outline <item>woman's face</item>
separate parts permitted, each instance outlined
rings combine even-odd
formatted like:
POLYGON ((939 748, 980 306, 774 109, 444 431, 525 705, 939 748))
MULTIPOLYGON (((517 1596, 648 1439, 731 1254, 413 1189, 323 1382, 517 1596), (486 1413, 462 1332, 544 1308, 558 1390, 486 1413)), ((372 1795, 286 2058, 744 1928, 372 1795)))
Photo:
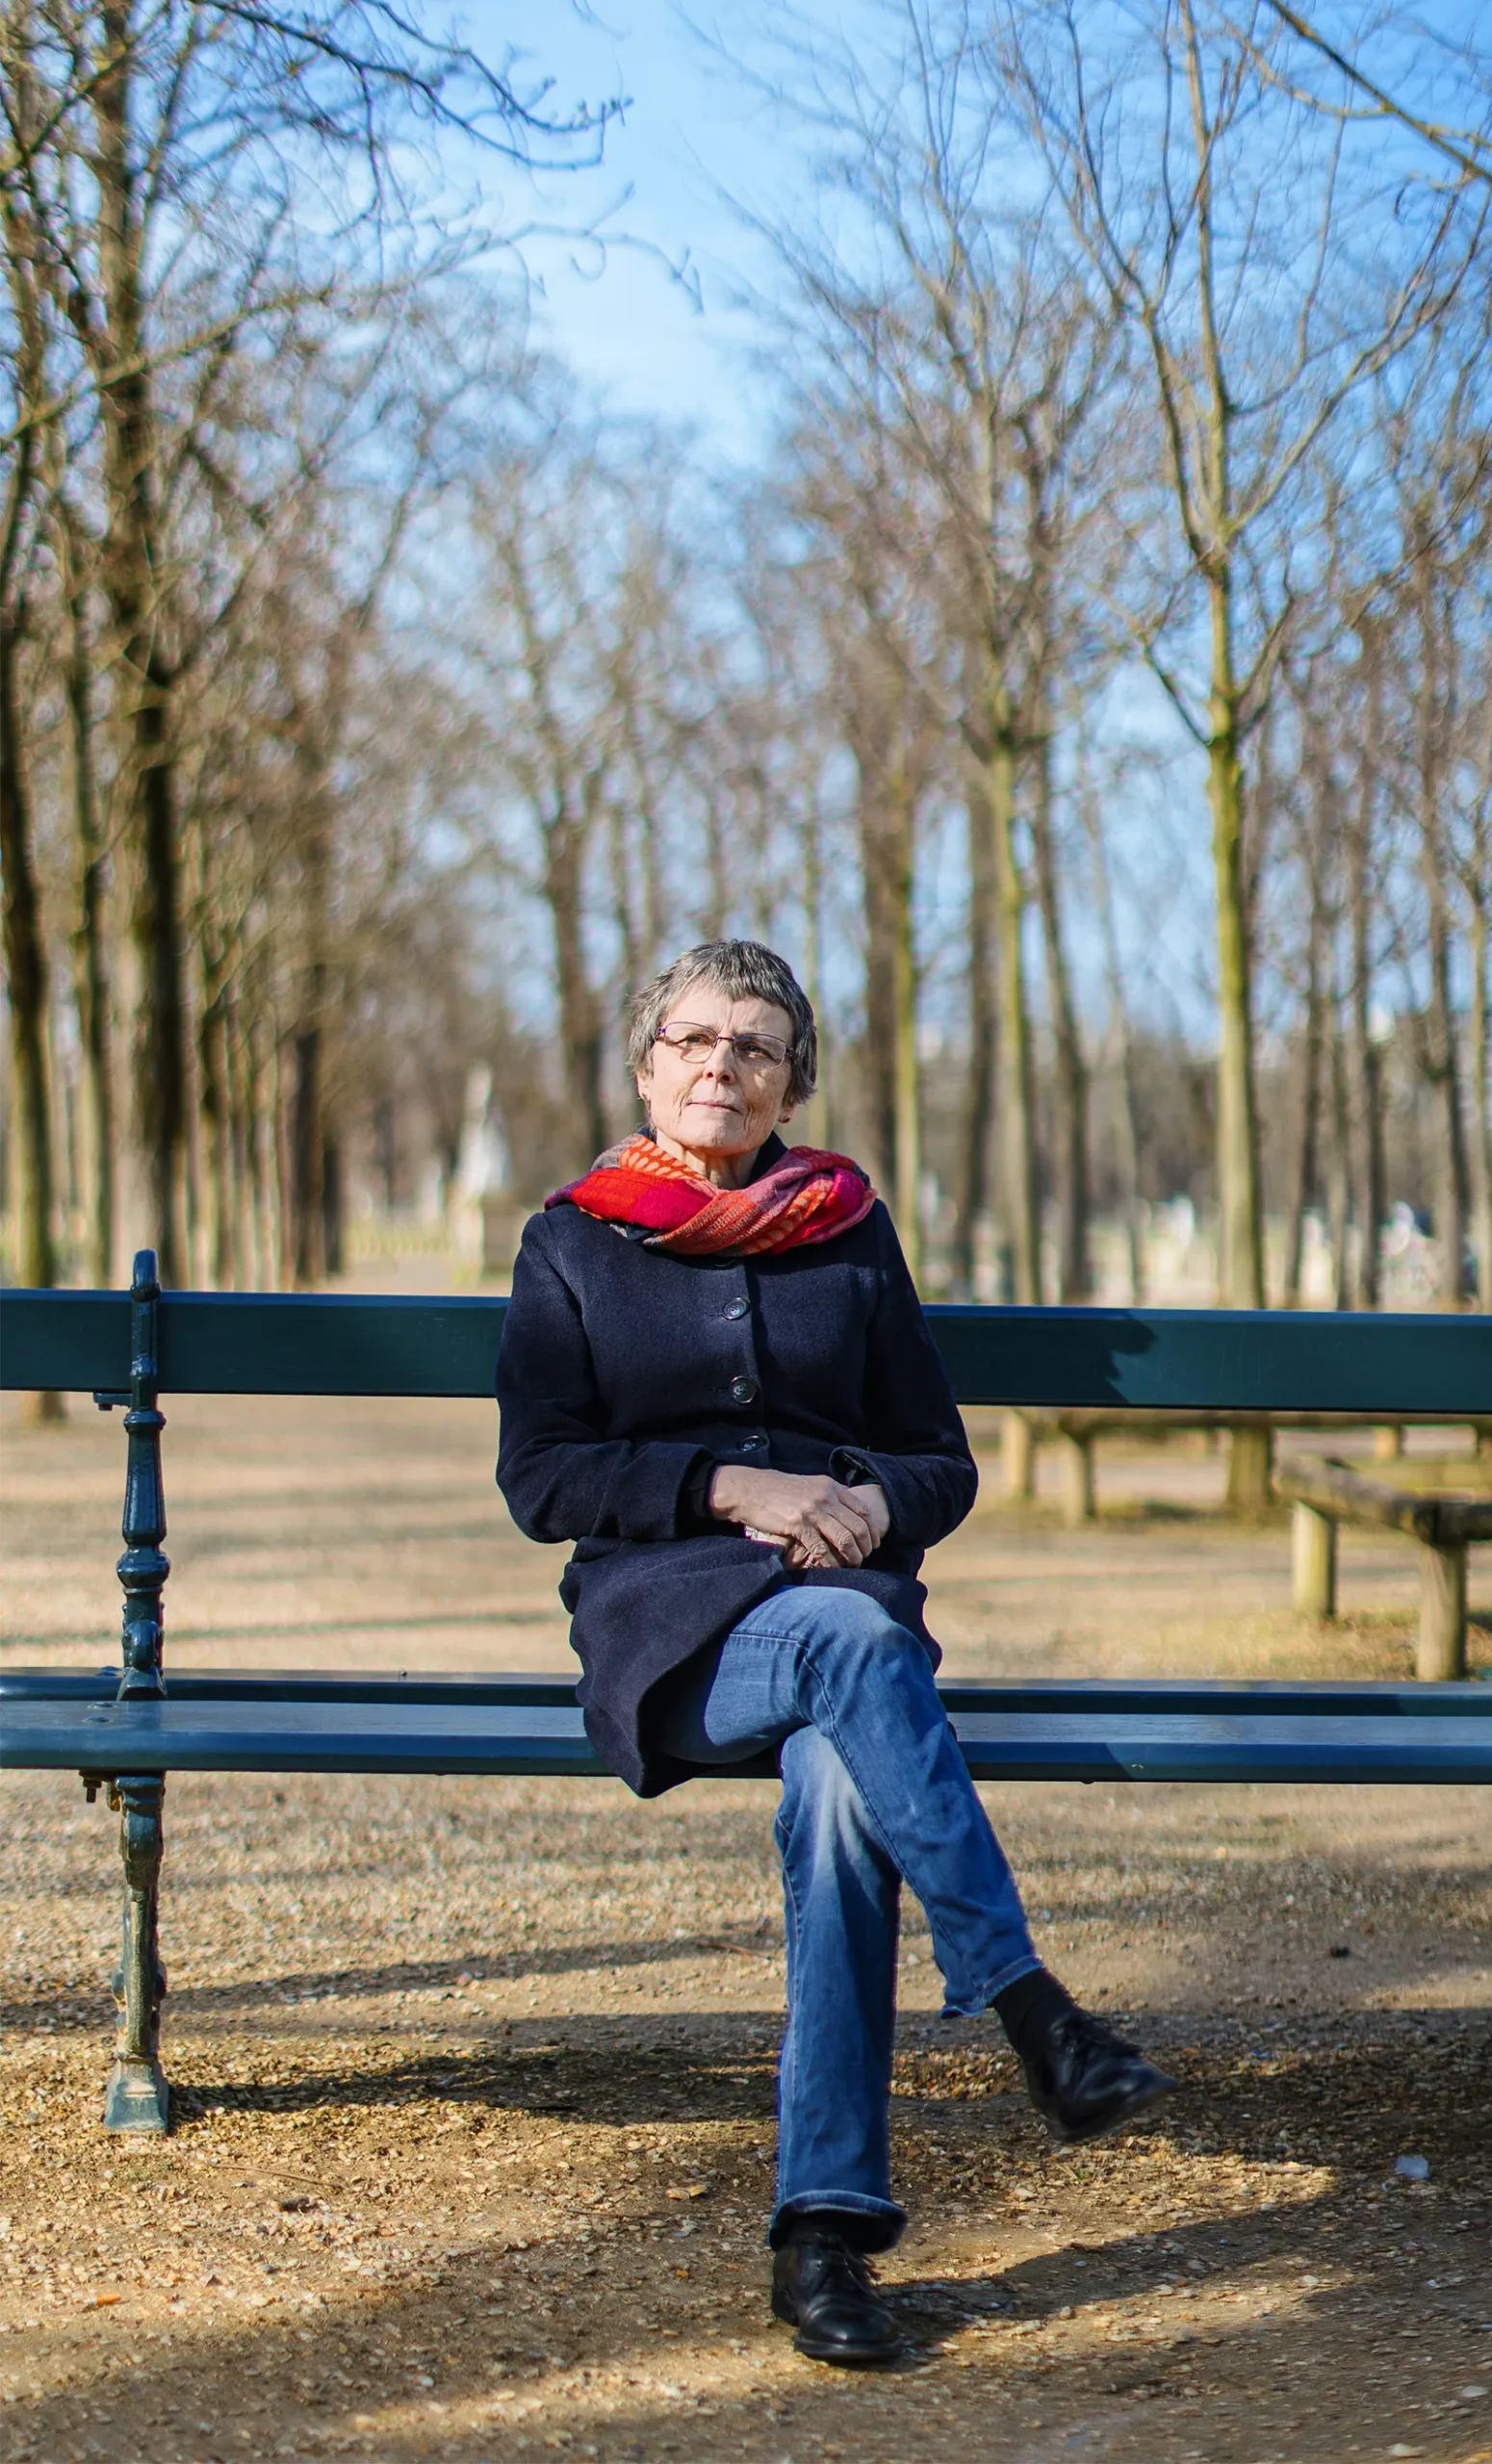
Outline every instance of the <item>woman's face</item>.
MULTIPOLYGON (((669 1150, 721 1160, 752 1154, 791 1112, 785 1099, 792 1066, 790 1059, 765 1065, 742 1063, 733 1044, 719 1042, 704 1057, 684 1056, 660 1040, 652 1045, 651 1067, 636 1080, 659 1142, 669 1150)), ((768 1036, 790 1047, 793 1026, 786 1011, 758 998, 733 999, 704 982, 685 988, 661 1024, 670 1035, 690 1024, 739 1037, 768 1036)))

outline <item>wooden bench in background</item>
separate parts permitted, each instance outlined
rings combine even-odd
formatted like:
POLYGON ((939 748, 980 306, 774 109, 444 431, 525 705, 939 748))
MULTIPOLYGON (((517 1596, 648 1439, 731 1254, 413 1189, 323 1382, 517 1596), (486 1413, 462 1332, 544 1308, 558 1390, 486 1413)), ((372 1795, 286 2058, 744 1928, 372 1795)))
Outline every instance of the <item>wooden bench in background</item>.
MULTIPOLYGON (((499 1299, 159 1294, 153 1254, 140 1253, 130 1293, 16 1292, 0 1295, 0 1383, 9 1389, 91 1391, 102 1407, 126 1406, 122 1658, 117 1667, 9 1671, 0 1681, 0 1766, 80 1772, 90 1800, 102 1789, 119 1813, 125 1893, 118 2035, 103 2117, 110 2129, 162 2131, 168 2122, 168 2092, 158 2054, 164 1974, 156 1948, 165 1784, 170 1770, 599 1776, 570 1681, 544 1677, 167 1671, 164 1656, 165 1515, 160 1395, 488 1397, 505 1303, 499 1299)), ((1330 1415, 1453 1422, 1479 1417, 1492 1396, 1492 1319, 1131 1310, 949 1307, 927 1313, 961 1402, 1054 1411, 1330 1415)), ((1492 1784, 1492 1685, 1103 1683, 1000 1685, 947 1682, 940 1689, 970 1769, 981 1780, 1492 1784)), ((737 1767, 740 1777, 772 1776, 762 1761, 737 1767)))
MULTIPOLYGON (((1282 1461, 1275 1477, 1279 1495, 1293 1502, 1293 1602, 1298 1611, 1327 1620, 1336 1615, 1338 1525, 1344 1522, 1400 1530, 1419 1543, 1422 1579, 1416 1670, 1421 1681, 1456 1680, 1467 1674, 1468 1551, 1472 1543, 1492 1541, 1492 1476, 1479 1492, 1457 1486, 1458 1465, 1413 1466, 1424 1485, 1410 1485, 1407 1459, 1396 1483, 1371 1476, 1344 1462, 1329 1457, 1300 1456, 1282 1461)), ((1480 1457, 1463 1467, 1467 1477, 1480 1467, 1480 1457)))
MULTIPOLYGON (((1375 1460, 1399 1460, 1406 1427, 1426 1419, 1422 1413, 1392 1420, 1317 1411, 1203 1412, 1171 1408, 1163 1410, 1016 1410, 1007 1414, 1004 1450, 1005 1493, 1015 1497, 1035 1496, 1035 1456, 1038 1443, 1057 1444, 1061 1469, 1060 1501, 1064 1526, 1076 1529, 1097 1518, 1096 1450, 1103 1437, 1169 1432, 1202 1432, 1217 1436, 1239 1429, 1263 1427, 1274 1431, 1328 1430, 1337 1437, 1350 1428, 1373 1427, 1375 1460)), ((1464 1415, 1458 1424, 1472 1430, 1481 1458, 1492 1468, 1492 1411, 1464 1415)))

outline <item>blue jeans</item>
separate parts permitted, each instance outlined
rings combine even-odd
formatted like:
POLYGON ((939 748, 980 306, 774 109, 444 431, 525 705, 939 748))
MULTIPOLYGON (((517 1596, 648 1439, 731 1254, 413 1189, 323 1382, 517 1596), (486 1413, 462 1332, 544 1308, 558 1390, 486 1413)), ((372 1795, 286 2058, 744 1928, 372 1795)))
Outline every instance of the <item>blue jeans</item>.
POLYGON ((786 1918, 787 2015, 780 2069, 778 2198, 769 2239, 780 2244, 790 2216, 826 2208, 858 2213, 869 2246, 889 2247, 907 2220, 889 2194, 889 2111, 900 1885, 904 1879, 925 1909, 945 1988, 944 2015, 980 2013, 1003 1988, 1039 1966, 1013 1876, 970 1780, 918 1640, 860 1591, 807 1584, 774 1592, 655 1699, 649 1731, 661 1749, 695 1763, 726 1765, 779 1746, 784 1791, 775 1828, 783 1863, 786 1918))

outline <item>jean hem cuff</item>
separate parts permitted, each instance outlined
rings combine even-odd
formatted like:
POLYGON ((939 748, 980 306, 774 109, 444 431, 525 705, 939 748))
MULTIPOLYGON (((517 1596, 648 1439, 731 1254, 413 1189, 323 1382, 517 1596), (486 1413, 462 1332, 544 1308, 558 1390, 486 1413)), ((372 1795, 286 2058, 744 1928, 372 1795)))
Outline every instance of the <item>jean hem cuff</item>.
POLYGON ((821 2212, 852 2215, 861 2220, 861 2231, 856 2237, 871 2254, 891 2248, 899 2240, 909 2221, 907 2212, 896 2203, 851 2192, 823 2191, 801 2194, 779 2204, 766 2233, 768 2246, 774 2249, 783 2246, 789 2224, 794 2219, 821 2212))
POLYGON ((971 1996, 957 1998, 947 1994, 939 2015, 944 2018, 961 2016, 971 2017, 980 2015, 998 1995, 1020 1979, 1041 1969, 1044 1964, 1034 1952, 1007 1964, 983 1990, 971 1996))

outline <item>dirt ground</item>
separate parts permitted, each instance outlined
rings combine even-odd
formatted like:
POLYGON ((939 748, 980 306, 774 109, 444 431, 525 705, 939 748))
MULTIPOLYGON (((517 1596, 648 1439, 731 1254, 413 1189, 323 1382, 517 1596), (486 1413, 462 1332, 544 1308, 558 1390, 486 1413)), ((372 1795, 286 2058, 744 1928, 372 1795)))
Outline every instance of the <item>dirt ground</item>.
MULTIPOLYGON (((7 1777, 6 2038, 0 2060, 0 2448, 24 2458, 449 2457, 469 2464, 552 2450, 605 2459, 1120 2460, 1167 2464, 1311 2464, 1391 2456, 1492 2464, 1492 1941, 1486 1800, 1477 1791, 1034 1787, 988 1790, 1050 1961, 1080 1994, 1130 2024, 1183 2083, 1146 2126, 1090 2151, 1049 2153, 993 2022, 943 2024, 920 1914, 906 1923, 895 2122, 898 2184, 913 2224, 882 2272, 913 2348, 897 2373, 864 2379, 801 2362, 766 2312, 763 2246, 783 1981, 768 1788, 703 1782, 644 1808, 608 1783, 178 1778, 167 1791, 166 2052, 177 2126, 165 2143, 112 2143, 99 2128, 116 1912, 113 1820, 64 1776, 7 1777), (1394 2175, 1402 2154, 1428 2159, 1426 2184, 1394 2175)), ((172 1403, 166 1451, 171 1554, 168 1657, 199 1664, 565 1668, 556 1558, 515 1536, 491 1487, 491 1416, 482 1406, 229 1403, 172 1403)), ((1182 1442, 1102 1456, 1100 1525, 1064 1535, 1050 1504, 1007 1507, 993 1471, 974 1518, 932 1561, 933 1613, 950 1674, 1407 1674, 1416 1576, 1406 1543, 1345 1535, 1342 1624, 1320 1630, 1291 1615, 1285 1524, 1241 1531, 1218 1518, 1222 1458, 1182 1442)), ((82 1402, 60 1430, 2 1429, 7 1662, 113 1658, 122 1434, 82 1402)), ((1473 1569, 1481 1657, 1492 1662, 1492 1555, 1473 1569)))

